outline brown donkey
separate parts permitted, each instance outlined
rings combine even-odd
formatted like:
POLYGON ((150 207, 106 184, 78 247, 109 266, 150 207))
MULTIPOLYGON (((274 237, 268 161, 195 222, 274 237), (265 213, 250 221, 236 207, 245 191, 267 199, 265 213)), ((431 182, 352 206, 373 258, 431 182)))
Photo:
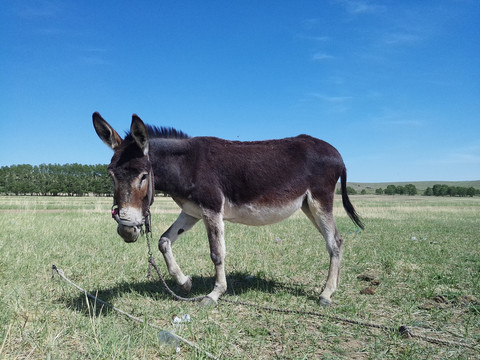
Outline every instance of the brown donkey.
POLYGON ((201 219, 207 230, 211 258, 215 266, 216 278, 213 291, 204 299, 204 303, 216 303, 219 297, 226 291, 224 221, 256 226, 270 224, 284 220, 301 208, 325 239, 330 259, 330 265, 327 280, 319 299, 320 305, 329 305, 338 284, 343 240, 338 232, 333 214, 334 193, 337 182, 340 177, 343 204, 348 216, 363 230, 363 225, 348 197, 346 190, 346 168, 338 151, 326 142, 306 135, 276 140, 246 142, 230 141, 212 137, 189 137, 176 129, 146 126, 138 116, 133 115, 130 132, 122 139, 118 134, 98 113, 93 113, 93 122, 97 135, 115 152, 108 169, 114 183, 115 217, 118 223, 117 233, 127 242, 136 241, 154 198, 155 189, 169 194, 182 210, 177 219, 161 237, 158 246, 164 257, 169 273, 183 290, 190 291, 192 284, 191 278, 185 275, 178 265, 172 252, 172 245, 182 233, 192 228, 201 219))

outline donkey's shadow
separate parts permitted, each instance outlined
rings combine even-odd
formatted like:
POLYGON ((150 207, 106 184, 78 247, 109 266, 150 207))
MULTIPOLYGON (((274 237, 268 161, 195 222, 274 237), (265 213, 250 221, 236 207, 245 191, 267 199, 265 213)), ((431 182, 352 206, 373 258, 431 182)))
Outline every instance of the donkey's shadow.
MULTIPOLYGON (((253 276, 244 272, 232 272, 227 277, 228 290, 225 295, 240 296, 251 291, 260 291, 267 294, 273 294, 281 291, 295 296, 302 297, 313 301, 317 301, 318 297, 313 289, 301 285, 287 284, 276 280, 266 279, 261 276, 253 276)), ((137 282, 123 282, 109 288, 97 290, 86 290, 91 294, 95 296, 99 299, 109 304, 115 305, 115 300, 125 294, 133 293, 142 295, 156 301, 168 300, 172 298, 167 292, 162 283, 156 279, 137 282)), ((69 307, 76 311, 83 313, 87 316, 91 316, 93 311, 97 317, 102 314, 110 313, 113 309, 88 297, 88 305, 87 303, 87 297, 83 292, 80 295, 73 297, 64 296, 59 299, 69 307)), ((213 289, 215 280, 213 277, 192 276, 192 290, 187 296, 183 293, 173 280, 166 280, 167 285, 176 293, 181 296, 192 297, 204 295, 208 293, 213 289)))

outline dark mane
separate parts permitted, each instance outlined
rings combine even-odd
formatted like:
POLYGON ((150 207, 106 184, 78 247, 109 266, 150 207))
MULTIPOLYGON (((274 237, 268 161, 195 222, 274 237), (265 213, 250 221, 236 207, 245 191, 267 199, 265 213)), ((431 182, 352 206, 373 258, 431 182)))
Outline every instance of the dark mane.
MULTIPOLYGON (((181 131, 171 127, 161 127, 149 125, 146 125, 147 133, 148 131, 149 138, 159 138, 182 139, 186 139, 191 137, 181 131)), ((131 134, 129 130, 125 135, 125 140, 133 140, 133 139, 131 134)))

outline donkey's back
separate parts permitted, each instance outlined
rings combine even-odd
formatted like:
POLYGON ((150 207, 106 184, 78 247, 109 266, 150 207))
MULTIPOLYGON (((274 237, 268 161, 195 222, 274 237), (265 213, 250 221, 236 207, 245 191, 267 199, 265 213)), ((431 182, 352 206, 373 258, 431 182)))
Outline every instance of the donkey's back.
POLYGON ((185 174, 193 174, 190 183, 196 184, 184 194, 171 194, 177 202, 188 215, 201 217, 202 208, 206 207, 223 214, 223 220, 251 225, 265 225, 283 220, 305 205, 309 197, 313 197, 327 208, 332 205, 334 190, 345 166, 339 153, 333 146, 321 140, 305 135, 276 140, 248 142, 230 141, 209 137, 199 137, 190 139, 188 158, 196 160, 192 165, 195 171, 186 171, 185 174))

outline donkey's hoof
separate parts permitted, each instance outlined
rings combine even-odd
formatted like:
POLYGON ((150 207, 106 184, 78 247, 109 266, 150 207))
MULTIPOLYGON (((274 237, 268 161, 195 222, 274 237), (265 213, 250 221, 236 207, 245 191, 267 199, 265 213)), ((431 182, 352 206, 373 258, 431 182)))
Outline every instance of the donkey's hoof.
POLYGON ((207 296, 201 300, 200 305, 203 307, 216 307, 217 303, 217 301, 212 298, 208 296, 207 296))
POLYGON ((325 307, 329 307, 331 305, 331 301, 330 300, 320 296, 319 301, 319 305, 325 307))
POLYGON ((185 283, 181 285, 180 286, 181 290, 186 293, 188 294, 190 291, 192 287, 192 278, 189 276, 187 276, 187 279, 185 283))

